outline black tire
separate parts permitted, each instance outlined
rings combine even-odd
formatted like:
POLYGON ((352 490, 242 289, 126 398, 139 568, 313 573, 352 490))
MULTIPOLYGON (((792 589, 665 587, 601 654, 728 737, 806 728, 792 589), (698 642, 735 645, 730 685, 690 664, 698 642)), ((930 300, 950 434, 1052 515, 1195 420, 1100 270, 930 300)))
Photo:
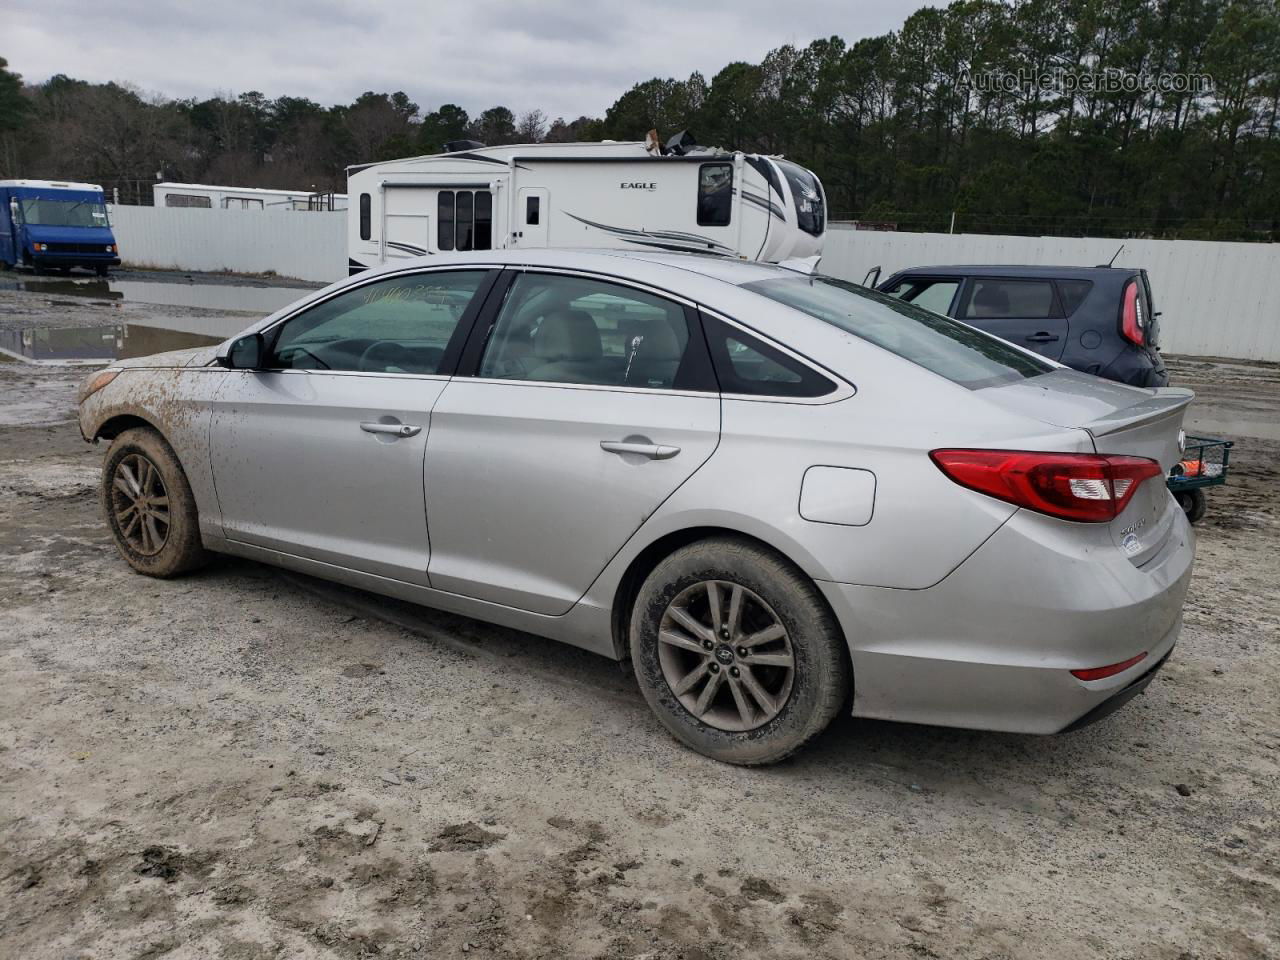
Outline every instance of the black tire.
POLYGON ((1176 493, 1175 498, 1185 514, 1189 522, 1193 524, 1202 519, 1207 509, 1207 499, 1203 490, 1193 489, 1176 493))
MULTIPOLYGON (((852 680, 847 647, 833 615, 812 582, 786 559, 749 540, 719 536, 682 547, 660 562, 640 587, 630 620, 630 642, 634 668, 643 694, 663 725, 680 741, 710 758, 740 765, 766 765, 786 758, 824 730, 848 701, 852 680), (751 729, 731 730, 703 721, 681 702, 664 673, 660 652, 659 628, 672 602, 705 581, 717 581, 724 587, 742 586, 766 606, 785 630, 794 663, 785 703, 773 718, 751 729)), ((719 692, 717 703, 728 699, 727 693, 719 692)))
POLYGON ((95 268, 96 275, 104 278, 108 276, 109 270, 107 266, 103 265, 97 265, 95 268))
POLYGON ((106 454, 100 488, 100 501, 117 548, 126 561, 139 573, 160 578, 174 577, 198 568, 206 562, 208 556, 201 543, 196 505, 186 476, 175 454, 159 433, 150 428, 140 427, 123 431, 112 442, 106 454), (158 546, 154 536, 140 544, 135 531, 140 529, 140 523, 129 523, 132 513, 122 522, 119 511, 126 508, 131 497, 115 484, 116 478, 125 479, 117 472, 123 462, 133 478, 148 464, 158 473, 158 485, 152 485, 150 490, 162 492, 167 499, 167 523, 157 520, 152 529, 163 529, 164 535, 158 546))

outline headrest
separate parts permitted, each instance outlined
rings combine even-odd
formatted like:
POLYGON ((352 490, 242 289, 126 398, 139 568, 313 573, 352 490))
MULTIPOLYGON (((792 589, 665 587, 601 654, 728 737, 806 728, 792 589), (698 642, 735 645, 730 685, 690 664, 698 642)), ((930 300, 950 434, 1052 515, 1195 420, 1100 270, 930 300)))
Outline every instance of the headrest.
POLYGON ((974 309, 1002 313, 1006 313, 1009 309, 1009 298, 1006 290, 1002 286, 982 282, 974 296, 974 309))
POLYGON ((597 359, 602 356, 602 345, 598 329, 590 315, 582 310, 563 309, 550 312, 544 318, 534 339, 534 353, 536 357, 548 361, 597 359))
MULTIPOLYGON (((634 333, 642 339, 636 348, 636 360, 656 360, 667 361, 680 359, 682 351, 677 337, 668 321, 663 319, 648 322, 634 333)), ((630 351, 633 340, 629 340, 625 347, 630 351)))

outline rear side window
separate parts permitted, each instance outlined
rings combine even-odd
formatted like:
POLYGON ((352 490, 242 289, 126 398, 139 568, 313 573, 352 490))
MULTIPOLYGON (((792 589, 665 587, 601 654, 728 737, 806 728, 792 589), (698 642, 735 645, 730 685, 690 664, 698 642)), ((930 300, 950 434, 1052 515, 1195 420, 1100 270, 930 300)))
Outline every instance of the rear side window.
POLYGON ((1025 379, 1053 370, 1052 365, 996 337, 888 295, 848 282, 821 276, 798 276, 753 282, 742 287, 842 329, 960 385, 974 389, 1025 379))
POLYGON ((907 278, 899 281, 889 293, 894 296, 941 315, 947 315, 960 283, 958 279, 907 278))
POLYGON ((367 193, 361 193, 359 201, 359 234, 361 240, 369 240, 371 237, 371 195, 367 193))
POLYGON ((1014 280, 995 278, 975 278, 963 315, 965 319, 1041 319, 1061 316, 1057 308, 1052 282, 1046 280, 1014 280))
POLYGON ((732 193, 733 165, 725 163, 708 163, 700 165, 699 172, 697 211, 697 223, 702 226, 726 226, 730 224, 732 208, 732 193))
POLYGON ((704 325, 717 377, 723 393, 753 396, 791 398, 823 397, 836 389, 836 384, 810 367, 767 344, 714 318, 704 316, 704 325))
POLYGON ((1093 285, 1092 281, 1075 279, 1077 280, 1058 280, 1058 290, 1064 315, 1070 317, 1087 297, 1093 285))

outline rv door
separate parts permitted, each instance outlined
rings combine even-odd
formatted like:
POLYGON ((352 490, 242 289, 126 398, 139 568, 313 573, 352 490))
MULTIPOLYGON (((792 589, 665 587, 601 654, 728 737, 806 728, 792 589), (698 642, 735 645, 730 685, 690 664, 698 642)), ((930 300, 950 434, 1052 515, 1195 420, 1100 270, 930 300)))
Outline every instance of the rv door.
POLYGON ((523 188, 519 190, 514 228, 516 246, 530 248, 548 246, 550 213, 549 202, 549 191, 545 188, 523 188))

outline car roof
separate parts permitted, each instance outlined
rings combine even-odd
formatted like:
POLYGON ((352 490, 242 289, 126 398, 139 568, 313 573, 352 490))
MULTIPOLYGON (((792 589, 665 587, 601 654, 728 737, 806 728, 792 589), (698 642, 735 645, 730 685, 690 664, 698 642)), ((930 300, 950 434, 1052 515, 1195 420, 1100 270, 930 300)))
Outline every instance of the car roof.
POLYGON ((915 266, 896 271, 894 276, 905 274, 923 274, 947 276, 1024 277, 1063 279, 1098 279, 1132 275, 1137 268, 1097 266, 1037 265, 978 264, 974 265, 941 265, 915 266))
POLYGON ((776 265, 737 259, 715 254, 596 248, 550 248, 522 249, 518 248, 446 253, 392 260, 357 276, 397 271, 419 266, 426 267, 459 264, 487 264, 503 266, 531 266, 588 269, 610 272, 617 269, 619 260, 663 268, 671 268, 738 286, 755 281, 798 276, 796 272, 776 265))

